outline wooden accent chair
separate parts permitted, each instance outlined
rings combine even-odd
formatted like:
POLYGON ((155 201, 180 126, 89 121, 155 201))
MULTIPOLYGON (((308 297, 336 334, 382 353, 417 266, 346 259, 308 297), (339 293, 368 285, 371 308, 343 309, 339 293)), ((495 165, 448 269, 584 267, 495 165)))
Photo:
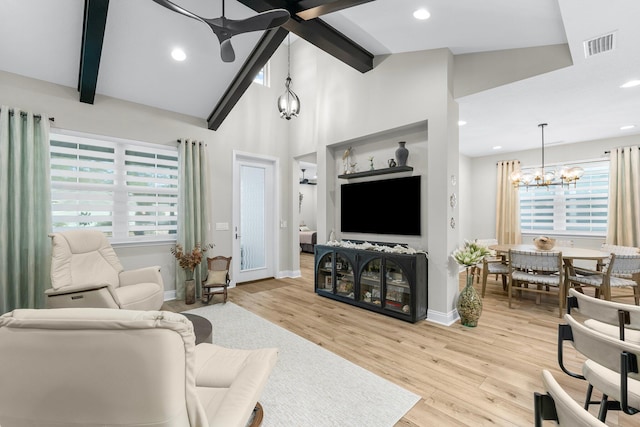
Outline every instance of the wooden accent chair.
POLYGON ((565 293, 565 284, 563 279, 562 252, 537 252, 509 250, 509 271, 508 294, 509 308, 511 308, 512 293, 515 287, 519 292, 526 291, 538 294, 552 294, 551 287, 558 288, 559 313, 559 317, 562 317, 562 309, 564 305, 565 293), (535 287, 530 287, 527 285, 535 285, 535 287))
POLYGON ((213 296, 214 295, 219 294, 223 294, 224 303, 226 303, 228 294, 227 292, 230 281, 229 272, 232 257, 217 256, 212 258, 207 258, 208 268, 208 273, 206 278, 202 282, 202 299, 207 305, 213 296))
MULTIPOLYGON (((591 270, 582 268, 578 269, 569 264, 567 266, 567 286, 580 289, 583 287, 592 287, 596 288, 596 297, 602 296, 606 300, 610 301, 612 299, 611 288, 632 287, 635 304, 639 306, 640 300, 640 290, 638 284, 638 280, 640 280, 640 254, 627 255, 611 253, 608 263, 602 267, 602 271, 598 270, 591 270)), ((619 295, 615 298, 620 298, 631 295, 619 295)))

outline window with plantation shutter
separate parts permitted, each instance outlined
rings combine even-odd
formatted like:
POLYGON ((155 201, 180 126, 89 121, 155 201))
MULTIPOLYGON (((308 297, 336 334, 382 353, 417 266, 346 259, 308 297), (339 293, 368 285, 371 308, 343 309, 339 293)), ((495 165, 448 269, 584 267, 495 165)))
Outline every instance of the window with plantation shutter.
POLYGON ((131 141, 109 139, 92 136, 84 136, 50 133, 52 211, 53 231, 71 228, 89 228, 102 231, 114 242, 128 242, 162 240, 175 240, 177 230, 178 158, 177 148, 131 141))
MULTIPOLYGON (((577 183, 577 185, 540 187, 519 188, 520 204, 521 232, 525 233, 530 232, 534 233, 547 232, 557 234, 565 234, 591 236, 605 236, 607 227, 609 167, 609 161, 596 161, 578 164, 584 169, 584 174, 577 183)), ((577 166, 577 164, 567 166, 577 166)))

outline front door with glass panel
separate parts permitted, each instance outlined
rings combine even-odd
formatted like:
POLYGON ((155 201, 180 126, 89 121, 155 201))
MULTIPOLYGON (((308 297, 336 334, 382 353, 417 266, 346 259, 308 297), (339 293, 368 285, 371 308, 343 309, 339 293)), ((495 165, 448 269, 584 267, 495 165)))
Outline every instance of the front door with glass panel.
POLYGON ((234 196, 236 200, 234 212, 234 249, 234 279, 238 283, 266 278, 274 276, 274 229, 275 225, 274 180, 274 166, 272 161, 240 157, 236 157, 234 172, 234 196))

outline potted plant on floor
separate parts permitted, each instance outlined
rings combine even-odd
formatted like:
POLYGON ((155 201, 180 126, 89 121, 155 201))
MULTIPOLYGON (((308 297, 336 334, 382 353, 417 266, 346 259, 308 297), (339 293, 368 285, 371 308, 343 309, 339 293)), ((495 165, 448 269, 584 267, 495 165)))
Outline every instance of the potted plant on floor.
POLYGON ((186 277, 185 282, 185 304, 194 304, 196 299, 194 272, 195 268, 202 263, 203 255, 208 249, 213 248, 214 244, 209 244, 202 248, 200 243, 196 243, 193 249, 189 252, 185 252, 181 244, 176 244, 176 246, 170 250, 171 252, 178 261, 179 265, 185 272, 186 277))
POLYGON ((455 250, 452 255, 453 259, 460 265, 464 265, 466 272, 466 286, 460 293, 457 304, 457 310, 461 320, 462 325, 472 327, 476 326, 482 310, 482 301, 480 297, 473 286, 474 273, 476 265, 482 262, 483 258, 490 255, 491 251, 487 248, 474 242, 466 241, 464 246, 455 250))

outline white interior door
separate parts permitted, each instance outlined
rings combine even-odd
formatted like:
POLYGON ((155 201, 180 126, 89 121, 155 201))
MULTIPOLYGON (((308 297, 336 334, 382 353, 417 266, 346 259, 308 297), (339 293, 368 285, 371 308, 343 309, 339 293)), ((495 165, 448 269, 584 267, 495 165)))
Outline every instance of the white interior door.
POLYGON ((275 165, 273 160, 257 158, 246 155, 234 154, 234 211, 233 215, 234 221, 233 229, 234 235, 233 251, 234 261, 234 279, 237 283, 274 277, 276 256, 275 232, 277 228, 275 206, 275 165))

